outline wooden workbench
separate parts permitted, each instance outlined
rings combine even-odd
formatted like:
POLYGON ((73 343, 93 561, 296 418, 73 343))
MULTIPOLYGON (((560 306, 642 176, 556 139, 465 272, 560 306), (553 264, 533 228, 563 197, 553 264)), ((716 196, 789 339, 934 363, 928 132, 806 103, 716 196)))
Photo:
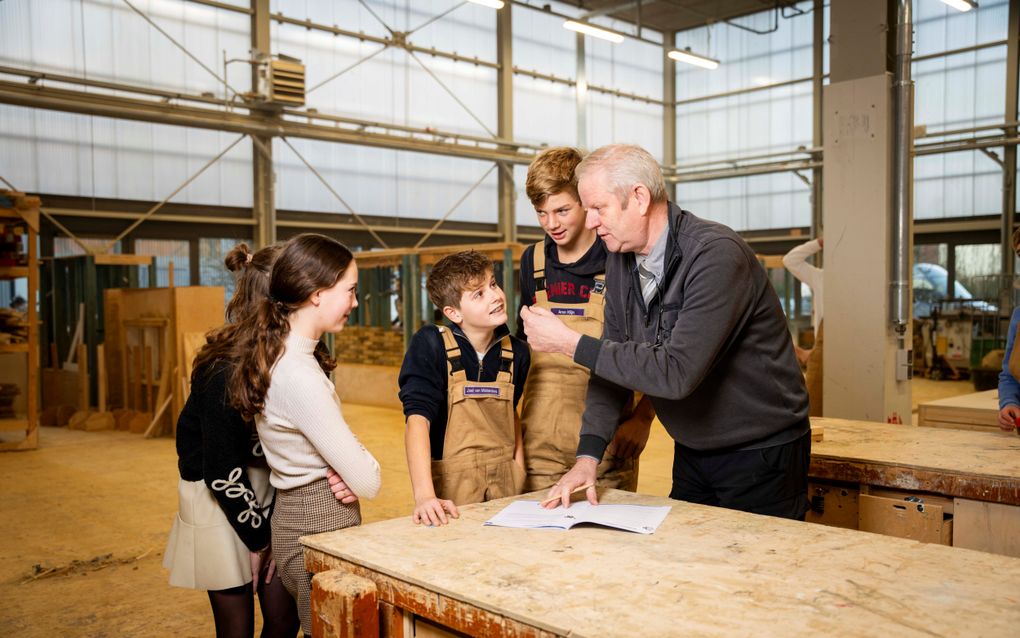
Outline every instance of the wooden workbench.
POLYGON ((842 635, 889 637, 960 635, 1014 636, 1020 623, 1020 559, 674 501, 664 498, 609 490, 602 494, 602 502, 672 505, 672 511, 655 534, 647 536, 594 527, 559 530, 528 530, 485 527, 481 524, 507 504, 509 499, 462 507, 460 519, 443 528, 413 526, 409 516, 304 538, 307 569, 318 573, 313 586, 313 621, 318 636, 400 636, 445 635, 427 621, 473 636, 644 636, 711 635, 799 636, 842 635))
MULTIPOLYGON (((955 546, 1020 556, 1020 436, 998 430, 984 432, 899 425, 825 418, 811 420, 824 426, 824 440, 813 444, 809 476, 813 483, 829 483, 845 487, 840 492, 829 491, 830 506, 823 512, 828 521, 810 514, 808 519, 856 529, 861 520, 857 509, 858 493, 865 501, 881 497, 890 508, 907 497, 921 497, 931 510, 940 508, 953 527, 941 541, 955 546)), ((821 494, 820 488, 812 485, 812 495, 821 494)))
POLYGON ((998 431, 998 390, 992 390, 962 395, 919 404, 918 409, 918 426, 985 431, 998 431))

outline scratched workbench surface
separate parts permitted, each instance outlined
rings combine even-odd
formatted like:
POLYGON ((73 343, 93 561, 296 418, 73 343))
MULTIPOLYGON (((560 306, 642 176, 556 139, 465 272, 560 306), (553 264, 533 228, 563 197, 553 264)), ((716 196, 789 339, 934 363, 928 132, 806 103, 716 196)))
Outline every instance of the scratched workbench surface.
POLYGON ((310 560, 328 568, 352 565, 364 575, 366 569, 400 585, 379 590, 406 590, 406 584, 469 605, 559 636, 673 636, 677 635, 762 636, 1016 636, 1020 621, 1020 559, 674 501, 664 498, 607 490, 602 502, 672 505, 672 511, 655 534, 647 536, 581 525, 568 531, 488 528, 481 524, 509 502, 505 500, 463 507, 461 519, 441 528, 417 527, 406 517, 304 538, 310 560))
POLYGON ((818 418, 811 421, 824 427, 824 441, 812 443, 811 476, 862 482, 906 489, 923 490, 953 496, 1020 505, 1020 435, 1000 431, 974 431, 921 427, 826 418, 818 418))

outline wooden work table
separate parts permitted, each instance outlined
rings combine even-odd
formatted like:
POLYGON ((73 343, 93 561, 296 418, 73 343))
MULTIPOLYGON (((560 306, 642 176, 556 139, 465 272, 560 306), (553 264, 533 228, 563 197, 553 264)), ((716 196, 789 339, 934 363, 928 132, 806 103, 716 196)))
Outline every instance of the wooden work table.
POLYGON ((462 507, 460 519, 440 529, 416 526, 406 517, 303 538, 307 568, 316 574, 312 595, 315 636, 395 636, 450 635, 428 621, 474 636, 644 636, 711 635, 800 636, 843 635, 889 637, 961 635, 1014 636, 1020 623, 1020 559, 674 501, 664 498, 609 490, 602 494, 602 502, 673 506, 657 533, 645 536, 597 527, 576 527, 570 531, 487 528, 481 524, 505 506, 510 499, 462 507))
POLYGON ((824 426, 824 441, 813 443, 810 475, 814 477, 911 490, 925 491, 944 495, 1020 506, 1020 435, 1001 431, 989 432, 915 427, 904 425, 822 418, 811 420, 824 426))
POLYGON ((809 476, 812 482, 809 495, 815 498, 808 520, 850 528, 889 533, 1020 557, 1020 438, 1015 433, 934 428, 824 418, 811 420, 824 428, 824 441, 813 443, 809 476), (927 512, 903 511, 906 498, 922 499, 927 512), (875 506, 887 520, 867 520, 875 514, 875 506))

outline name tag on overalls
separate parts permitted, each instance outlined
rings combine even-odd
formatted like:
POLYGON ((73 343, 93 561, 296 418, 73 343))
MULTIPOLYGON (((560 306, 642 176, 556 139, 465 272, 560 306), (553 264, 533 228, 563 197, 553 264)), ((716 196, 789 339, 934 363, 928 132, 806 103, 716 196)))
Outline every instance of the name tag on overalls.
POLYGON ((582 317, 585 316, 585 310, 582 308, 563 308, 555 307, 550 310, 554 315, 565 316, 578 316, 582 317))
POLYGON ((468 397, 475 396, 500 396, 500 389, 496 387, 486 386, 464 386, 464 396, 468 397))

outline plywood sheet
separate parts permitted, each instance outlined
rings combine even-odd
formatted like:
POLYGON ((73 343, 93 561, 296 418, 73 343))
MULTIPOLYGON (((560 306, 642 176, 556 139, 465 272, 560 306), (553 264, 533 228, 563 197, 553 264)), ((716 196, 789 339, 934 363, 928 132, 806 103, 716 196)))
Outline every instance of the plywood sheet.
POLYGON ((988 503, 964 499, 956 499, 955 504, 956 513, 953 546, 1020 557, 1020 507, 994 503, 988 503))
POLYGON ((307 561, 317 568, 346 567, 361 575, 373 572, 397 594, 411 589, 421 596, 404 599, 410 604, 427 605, 434 600, 445 611, 463 601, 487 612, 562 637, 608 636, 653 637, 684 635, 808 636, 841 635, 888 637, 947 635, 1014 636, 1020 619, 1015 589, 1020 579, 1020 560, 906 540, 609 490, 602 495, 605 502, 672 505, 672 511, 655 535, 643 536, 594 527, 560 530, 526 530, 485 527, 481 524, 509 502, 505 500, 462 507, 460 519, 439 529, 413 525, 408 516, 302 539, 310 551, 307 561))
POLYGON ((918 426, 998 431, 998 390, 987 391, 962 395, 919 404, 918 409, 918 426))

